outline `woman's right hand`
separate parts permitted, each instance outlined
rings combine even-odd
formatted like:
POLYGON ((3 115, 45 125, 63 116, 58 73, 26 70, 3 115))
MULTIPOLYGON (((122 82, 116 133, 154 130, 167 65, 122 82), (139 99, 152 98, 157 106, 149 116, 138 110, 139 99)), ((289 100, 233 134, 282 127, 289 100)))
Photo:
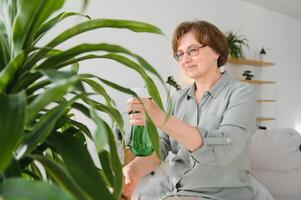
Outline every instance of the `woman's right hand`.
POLYGON ((123 195, 129 200, 130 200, 135 189, 137 185, 140 178, 139 177, 137 173, 137 170, 135 170, 135 166, 130 163, 124 167, 123 168, 123 174, 124 178, 123 183, 123 195))

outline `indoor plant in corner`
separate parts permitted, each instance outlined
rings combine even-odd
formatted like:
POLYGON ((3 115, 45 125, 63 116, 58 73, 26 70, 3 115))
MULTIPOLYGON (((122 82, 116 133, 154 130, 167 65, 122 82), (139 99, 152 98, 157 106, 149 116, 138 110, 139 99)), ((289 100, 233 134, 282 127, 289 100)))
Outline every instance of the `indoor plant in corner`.
POLYGON ((226 32, 225 33, 227 40, 229 48, 229 55, 233 58, 243 58, 245 57, 243 52, 243 48, 245 47, 248 48, 248 40, 243 36, 238 34, 238 32, 235 32, 231 30, 226 32))
MULTIPOLYGON (((130 89, 91 74, 78 74, 79 61, 98 58, 114 60, 124 66, 136 71, 143 79, 150 95, 157 104, 163 109, 162 103, 157 88, 148 73, 154 73, 163 84, 158 72, 141 57, 118 45, 104 43, 94 44, 79 44, 69 49, 63 51, 56 49, 58 45, 78 34, 94 29, 109 28, 123 28, 136 32, 163 33, 156 27, 146 23, 124 20, 102 19, 87 20, 68 29, 54 37, 45 45, 39 46, 40 39, 52 28, 61 21, 71 16, 81 14, 70 12, 57 13, 64 4, 64 0, 0 0, 1 17, 0 24, 0 199, 57 199, 77 199, 81 200, 92 199, 119 199, 122 191, 122 176, 121 163, 118 157, 111 124, 100 117, 97 112, 103 112, 108 114, 119 129, 123 130, 123 121, 120 113, 114 106, 113 101, 105 89, 104 85, 108 86, 125 93, 136 95, 130 89), (78 110, 95 122, 97 127, 93 134, 84 123, 73 119, 72 110, 78 110), (95 144, 99 158, 101 169, 96 168, 87 150, 86 138, 90 138, 95 144), (104 97, 104 103, 94 101, 90 95, 99 95, 104 97), (82 85, 92 88, 94 93, 87 93, 82 85)), ((151 138, 156 152, 159 153, 159 144, 158 135, 152 122, 148 118, 147 127, 152 131, 151 138)))

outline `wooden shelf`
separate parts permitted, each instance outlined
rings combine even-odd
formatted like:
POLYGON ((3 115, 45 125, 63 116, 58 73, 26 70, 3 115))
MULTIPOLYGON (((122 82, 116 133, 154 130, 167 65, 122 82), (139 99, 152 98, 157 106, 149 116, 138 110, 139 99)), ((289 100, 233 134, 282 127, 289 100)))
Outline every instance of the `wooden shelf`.
POLYGON ((277 120, 274 118, 270 118, 258 117, 257 119, 256 117, 256 122, 260 122, 269 121, 277 120))
POLYGON ((235 58, 229 57, 227 61, 227 63, 233 64, 236 65, 250 65, 260 67, 266 67, 274 65, 274 63, 263 61, 248 59, 235 58))
MULTIPOLYGON (((265 67, 272 66, 275 64, 271 62, 262 61, 258 60, 236 58, 230 57, 228 57, 227 64, 229 64, 229 66, 231 66, 238 65, 236 66, 243 65, 247 65, 255 67, 265 67)), ((242 82, 246 82, 250 84, 262 85, 263 84, 276 84, 276 82, 274 81, 256 80, 250 80, 238 79, 242 82)), ((266 122, 276 120, 275 118, 269 117, 257 117, 256 120, 257 123, 264 122, 266 122)), ((257 99, 256 102, 259 103, 267 103, 276 102, 276 100, 274 99, 257 99)))
POLYGON ((259 99, 257 100, 256 101, 256 102, 261 103, 275 102, 277 100, 271 99, 259 99))
POLYGON ((252 84, 274 84, 277 82, 273 81, 269 81, 257 80, 248 80, 240 79, 240 81, 245 82, 252 84))

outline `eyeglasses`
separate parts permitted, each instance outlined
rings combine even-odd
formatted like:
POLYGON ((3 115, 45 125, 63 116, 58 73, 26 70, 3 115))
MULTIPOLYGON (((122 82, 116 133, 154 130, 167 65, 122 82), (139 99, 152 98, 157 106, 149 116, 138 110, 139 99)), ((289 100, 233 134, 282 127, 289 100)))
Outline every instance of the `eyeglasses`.
POLYGON ((193 57, 197 56, 199 54, 199 50, 202 48, 206 47, 208 45, 201 45, 203 46, 196 47, 192 47, 187 50, 184 52, 176 52, 178 53, 174 54, 174 58, 179 62, 183 60, 184 56, 184 55, 186 52, 188 56, 193 57))

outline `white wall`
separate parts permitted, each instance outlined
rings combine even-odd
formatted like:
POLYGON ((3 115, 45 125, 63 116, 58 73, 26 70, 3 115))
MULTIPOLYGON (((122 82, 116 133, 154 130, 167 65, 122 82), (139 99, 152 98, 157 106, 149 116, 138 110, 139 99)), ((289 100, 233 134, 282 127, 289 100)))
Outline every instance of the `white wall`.
MULTIPOLYGON (((235 0, 229 0, 225 1, 217 0, 187 0, 183 1, 167 0, 153 0, 149 1, 135 0, 113 0, 107 1, 91 0, 87 13, 93 18, 117 18, 139 20, 157 25, 165 33, 166 37, 149 34, 142 34, 132 33, 128 31, 111 29, 96 31, 86 34, 76 38, 76 43, 80 40, 83 42, 108 42, 121 44, 132 51, 141 55, 149 61, 161 74, 165 80, 168 75, 173 75, 177 81, 186 86, 189 81, 182 77, 179 69, 172 57, 171 45, 170 41, 172 36, 173 31, 177 24, 185 20, 192 20, 197 19, 206 20, 215 24, 223 31, 230 30, 237 30, 248 38, 250 49, 246 51, 246 55, 251 58, 255 58, 261 47, 267 48, 268 55, 264 58, 277 64, 262 73, 262 78, 269 80, 274 80, 278 83, 271 90, 273 91, 277 101, 273 108, 277 121, 271 124, 276 128, 287 127, 294 128, 301 127, 301 92, 300 83, 301 67, 299 63, 299 58, 301 50, 301 43, 299 40, 301 33, 301 21, 251 4, 243 1, 235 0)), ((99 60, 97 61, 83 63, 82 71, 87 71, 120 83, 128 87, 133 87, 143 85, 142 81, 132 72, 112 62, 99 60)), ((117 94, 113 92, 113 96, 117 97, 117 102, 120 109, 124 111, 126 96, 117 94)), ((72 0, 65 6, 69 11, 74 10, 78 10, 80 1, 76 1, 72 0)), ((65 47, 70 46, 75 43, 74 42, 66 42, 65 47)))

